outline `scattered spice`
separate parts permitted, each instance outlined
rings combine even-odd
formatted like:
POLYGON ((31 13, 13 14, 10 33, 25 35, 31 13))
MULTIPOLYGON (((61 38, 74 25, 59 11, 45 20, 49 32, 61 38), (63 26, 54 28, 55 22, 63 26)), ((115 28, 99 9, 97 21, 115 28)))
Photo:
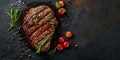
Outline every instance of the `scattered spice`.
POLYGON ((11 8, 12 7, 20 6, 26 3, 26 0, 18 0, 16 1, 11 4, 11 8))
POLYGON ((33 55, 30 54, 27 56, 31 57, 33 55))
POLYGON ((19 30, 23 27, 21 26, 20 26, 15 29, 19 30))
POLYGON ((25 50, 25 53, 30 52, 30 49, 26 49, 28 50, 25 50))
POLYGON ((12 7, 15 5, 13 4, 9 5, 12 7))
POLYGON ((24 37, 19 37, 18 40, 22 40, 26 38, 24 37))
POLYGON ((19 32, 20 31, 16 31, 15 34, 18 34, 19 32))
POLYGON ((25 53, 21 52, 19 54, 19 58, 22 59, 24 54, 25 53))
POLYGON ((78 44, 76 42, 74 45, 75 50, 77 47, 78 49, 78 44))
POLYGON ((60 18, 60 21, 63 21, 63 18, 60 18))

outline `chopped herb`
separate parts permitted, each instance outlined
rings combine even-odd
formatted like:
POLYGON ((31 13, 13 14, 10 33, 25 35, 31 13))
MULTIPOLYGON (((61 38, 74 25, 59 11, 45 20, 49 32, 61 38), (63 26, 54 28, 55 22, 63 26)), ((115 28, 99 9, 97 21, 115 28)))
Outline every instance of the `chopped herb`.
POLYGON ((57 1, 56 3, 56 7, 59 8, 60 8, 60 5, 57 1))
POLYGON ((36 24, 38 23, 38 18, 34 18, 36 19, 32 21, 36 24))
POLYGON ((51 57, 55 54, 56 50, 56 48, 55 48, 49 52, 48 55, 51 57))
POLYGON ((16 26, 16 22, 17 22, 20 16, 20 11, 17 9, 11 9, 8 13, 7 11, 8 16, 12 19, 11 20, 9 24, 10 26, 8 30, 8 31, 12 29, 11 28, 15 27, 16 26))
POLYGON ((39 46, 37 48, 36 55, 38 53, 39 55, 43 46, 49 38, 51 35, 49 33, 48 35, 44 37, 44 38, 41 42, 39 46))

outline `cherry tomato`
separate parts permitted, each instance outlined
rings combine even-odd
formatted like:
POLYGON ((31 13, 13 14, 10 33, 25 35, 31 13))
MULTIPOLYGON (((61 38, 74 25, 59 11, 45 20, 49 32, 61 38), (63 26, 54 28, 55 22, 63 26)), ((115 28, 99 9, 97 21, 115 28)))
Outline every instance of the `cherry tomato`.
POLYGON ((65 40, 66 39, 62 36, 60 37, 59 37, 58 41, 59 43, 63 43, 65 40))
POLYGON ((60 9, 58 11, 59 16, 60 15, 63 15, 64 13, 65 12, 60 9))
POLYGON ((65 41, 63 44, 63 45, 64 48, 68 48, 70 44, 70 42, 69 41, 65 41))
POLYGON ((59 3, 60 7, 63 7, 64 6, 64 2, 62 1, 57 2, 59 3))
POLYGON ((57 48, 58 51, 62 51, 63 49, 63 45, 62 44, 58 44, 56 48, 57 48))
POLYGON ((66 36, 67 38, 71 38, 72 36, 73 35, 71 31, 67 31, 66 34, 66 36))

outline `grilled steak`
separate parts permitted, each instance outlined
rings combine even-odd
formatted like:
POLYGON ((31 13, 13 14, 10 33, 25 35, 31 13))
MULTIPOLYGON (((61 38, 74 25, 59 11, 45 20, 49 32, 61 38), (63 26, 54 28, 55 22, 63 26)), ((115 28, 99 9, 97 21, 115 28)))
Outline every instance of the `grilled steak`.
POLYGON ((47 40, 47 41, 44 45, 41 50, 42 53, 45 53, 49 51, 50 47, 51 39, 54 33, 55 29, 56 25, 57 27, 58 21, 56 19, 55 15, 54 17, 54 13, 53 10, 49 7, 44 5, 40 5, 42 6, 39 6, 35 8, 31 8, 24 18, 23 23, 23 29, 25 33, 26 38, 31 45, 32 47, 36 49, 41 43, 42 39, 43 41, 46 35, 47 36, 49 33, 50 35, 50 36, 47 40))

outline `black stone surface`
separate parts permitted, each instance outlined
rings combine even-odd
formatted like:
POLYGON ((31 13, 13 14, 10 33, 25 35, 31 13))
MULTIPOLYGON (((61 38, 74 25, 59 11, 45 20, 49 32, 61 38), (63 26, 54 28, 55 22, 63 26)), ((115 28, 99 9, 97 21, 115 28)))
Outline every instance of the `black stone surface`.
MULTIPOLYGON (((66 2, 65 0, 64 0, 65 4, 65 6, 68 10, 67 15, 63 16, 62 29, 62 34, 63 34, 68 30, 72 31, 74 36, 73 37, 72 39, 69 39, 71 43, 71 47, 63 52, 57 52, 53 58, 50 59, 53 60, 120 60, 120 5, 119 0, 71 0, 71 4, 66 2), (77 49, 74 49, 73 47, 73 43, 76 42, 77 40, 78 45, 79 45, 77 49), (66 52, 67 54, 64 53, 66 52)), ((10 7, 11 4, 17 0, 0 0, 0 60, 40 60, 50 60, 48 57, 44 56, 40 56, 35 54, 35 53, 36 52, 26 45, 28 43, 25 41, 20 41, 19 42, 18 37, 20 37, 20 33, 16 34, 14 33, 18 30, 14 29, 12 29, 9 33, 7 30, 9 27, 8 22, 9 24, 10 19, 6 13, 7 12, 14 7, 10 7)), ((57 0, 39 0, 39 1, 50 2, 54 5, 57 0)), ((27 4, 28 3, 35 1, 37 1, 38 0, 26 0, 26 2, 23 6, 27 4)), ((19 7, 16 8, 21 8, 22 6, 17 6, 19 7)))

